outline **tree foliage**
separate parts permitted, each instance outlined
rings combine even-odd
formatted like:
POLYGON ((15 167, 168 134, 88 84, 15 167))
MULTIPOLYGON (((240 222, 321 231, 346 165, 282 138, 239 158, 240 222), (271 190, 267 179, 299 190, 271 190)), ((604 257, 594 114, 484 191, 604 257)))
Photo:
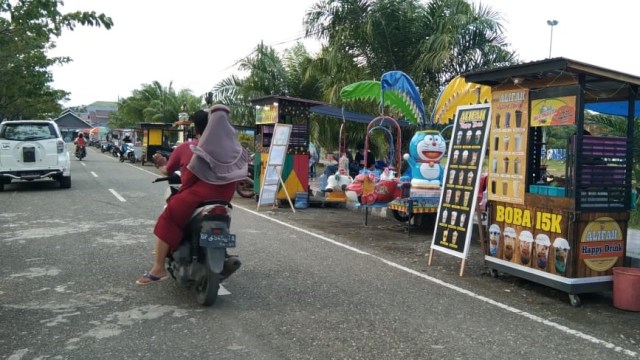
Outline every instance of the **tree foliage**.
POLYGON ((184 89, 176 92, 171 83, 167 86, 164 86, 156 80, 150 84, 143 84, 142 88, 134 90, 131 96, 121 99, 118 104, 118 110, 113 116, 109 127, 118 128, 122 128, 135 127, 138 123, 145 122, 153 122, 170 124, 178 120, 180 112, 186 112, 190 114, 200 109, 204 106, 202 97, 194 96, 189 89, 184 89))
POLYGON ((64 14, 59 11, 62 1, 52 0, 20 0, 16 1, 0 0, 0 119, 41 118, 56 117, 61 111, 60 101, 69 95, 66 91, 53 88, 50 84, 54 80, 49 69, 52 65, 69 63, 71 59, 67 57, 48 57, 47 51, 55 48, 55 40, 65 30, 74 31, 78 25, 111 28, 114 22, 106 15, 93 12, 84 12, 78 11, 64 14))

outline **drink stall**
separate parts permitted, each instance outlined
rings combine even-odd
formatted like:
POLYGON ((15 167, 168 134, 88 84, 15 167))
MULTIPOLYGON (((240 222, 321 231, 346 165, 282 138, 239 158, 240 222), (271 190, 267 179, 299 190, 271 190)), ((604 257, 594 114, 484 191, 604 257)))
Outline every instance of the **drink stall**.
POLYGON ((555 58, 465 74, 465 81, 492 87, 491 109, 492 121, 489 134, 488 179, 489 244, 486 248, 485 262, 494 276, 500 271, 567 292, 573 306, 581 305, 578 294, 612 290, 613 268, 624 266, 627 236, 627 224, 630 214, 632 191, 633 120, 637 113, 639 77, 564 58, 555 58), (567 160, 562 186, 552 186, 546 182, 544 158, 545 131, 556 126, 567 126, 575 130, 567 140, 567 160), (585 110, 624 117, 628 125, 626 137, 591 135, 585 128, 585 110))
POLYGON ((287 200, 286 194, 292 194, 301 193, 308 194, 309 190, 309 127, 310 107, 324 103, 314 101, 283 96, 270 96, 251 100, 252 104, 255 108, 256 114, 255 144, 254 169, 254 190, 257 195, 260 191, 266 167, 275 126, 276 123, 291 124, 292 126, 281 176, 287 191, 281 187, 276 195, 276 200, 287 200))
POLYGON ((139 123, 138 125, 142 135, 142 151, 141 162, 143 166, 147 162, 153 163, 153 155, 159 151, 166 151, 170 154, 172 149, 168 145, 165 140, 164 132, 171 128, 171 124, 161 123, 139 123))

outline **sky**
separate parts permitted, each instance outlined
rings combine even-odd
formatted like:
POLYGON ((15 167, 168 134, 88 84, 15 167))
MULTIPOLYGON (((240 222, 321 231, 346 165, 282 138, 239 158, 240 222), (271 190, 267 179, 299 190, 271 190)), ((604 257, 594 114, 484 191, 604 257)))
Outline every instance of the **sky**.
MULTIPOLYGON (((157 80, 164 87, 171 85, 175 90, 190 89, 194 95, 203 95, 222 79, 234 74, 242 74, 237 67, 237 62, 251 53, 261 41, 281 51, 294 45, 300 39, 312 54, 321 47, 316 40, 304 40, 303 19, 305 13, 317 0, 64 0, 63 13, 79 10, 104 13, 113 19, 114 25, 111 30, 79 26, 73 31, 66 31, 56 41, 57 47, 49 55, 72 57, 73 63, 51 67, 54 78, 53 87, 71 92, 70 101, 63 103, 65 107, 87 105, 97 101, 114 101, 131 95, 133 91, 157 80)), ((543 0, 531 1, 509 0, 473 0, 500 13, 508 42, 523 61, 534 61, 552 57, 563 57, 634 75, 640 76, 640 67, 633 38, 636 33, 635 18, 640 11, 640 2, 624 0, 610 0, 603 2, 572 0, 543 0), (547 20, 557 20, 557 25, 552 27, 547 24, 547 20)))

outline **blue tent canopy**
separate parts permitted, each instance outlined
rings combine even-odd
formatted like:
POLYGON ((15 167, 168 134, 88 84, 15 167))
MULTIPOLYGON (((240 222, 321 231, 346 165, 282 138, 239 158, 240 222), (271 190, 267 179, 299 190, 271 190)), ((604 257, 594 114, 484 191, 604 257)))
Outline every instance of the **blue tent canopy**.
MULTIPOLYGON (((585 104, 585 109, 599 113, 609 115, 628 116, 629 111, 628 102, 626 101, 615 101, 613 102, 595 103, 591 103, 585 104)), ((640 101, 635 100, 635 112, 634 117, 640 116, 640 101)))

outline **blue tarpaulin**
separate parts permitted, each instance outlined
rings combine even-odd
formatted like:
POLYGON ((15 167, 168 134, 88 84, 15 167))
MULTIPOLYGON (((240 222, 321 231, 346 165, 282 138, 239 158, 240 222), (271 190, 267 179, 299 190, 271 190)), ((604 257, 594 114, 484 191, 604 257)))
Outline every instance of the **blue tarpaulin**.
MULTIPOLYGON (((609 115, 628 116, 628 109, 629 103, 626 101, 617 101, 615 102, 607 102, 591 103, 585 104, 585 109, 600 113, 609 115)), ((634 117, 640 116, 640 101, 636 100, 635 105, 635 112, 634 117)))

